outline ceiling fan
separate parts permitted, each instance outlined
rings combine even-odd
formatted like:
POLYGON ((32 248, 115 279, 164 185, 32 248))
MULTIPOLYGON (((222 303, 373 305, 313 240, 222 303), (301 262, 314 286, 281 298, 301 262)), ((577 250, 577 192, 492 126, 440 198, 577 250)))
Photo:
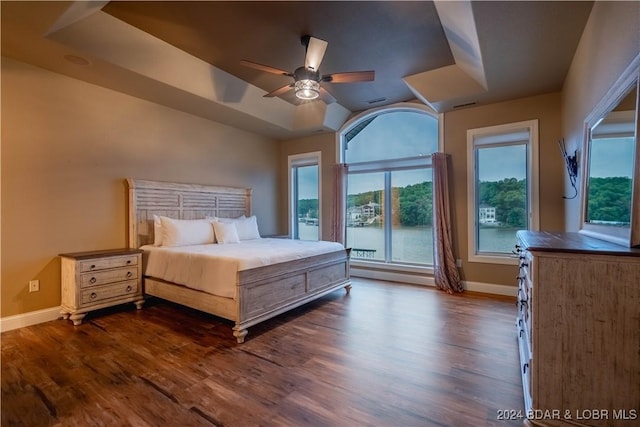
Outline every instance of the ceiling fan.
POLYGON ((306 50, 305 65, 298 68, 292 73, 265 65, 245 60, 240 61, 242 65, 263 71, 275 74, 282 75, 294 78, 294 82, 267 93, 264 97, 272 97, 279 96, 294 88, 296 97, 302 100, 312 100, 319 97, 328 104, 336 101, 334 97, 319 84, 323 82, 340 83, 347 83, 373 81, 375 76, 375 71, 366 71, 346 72, 330 74, 321 76, 319 72, 319 68, 329 42, 306 35, 301 37, 301 41, 306 50))

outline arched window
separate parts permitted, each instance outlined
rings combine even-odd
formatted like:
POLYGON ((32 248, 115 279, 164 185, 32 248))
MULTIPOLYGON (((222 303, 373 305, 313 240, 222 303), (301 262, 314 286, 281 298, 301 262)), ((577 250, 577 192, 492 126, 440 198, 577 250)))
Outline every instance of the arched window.
POLYGON ((340 133, 341 160, 348 165, 346 216, 346 245, 352 248, 351 257, 355 260, 364 260, 378 263, 428 266, 433 264, 432 201, 432 183, 431 154, 437 151, 439 146, 438 117, 420 107, 403 105, 378 110, 362 114, 348 122, 340 133))

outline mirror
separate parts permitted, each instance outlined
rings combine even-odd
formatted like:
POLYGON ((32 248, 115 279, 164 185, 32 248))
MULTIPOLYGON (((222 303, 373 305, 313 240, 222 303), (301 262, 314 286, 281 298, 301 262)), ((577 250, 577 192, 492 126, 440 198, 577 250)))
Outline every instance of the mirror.
POLYGON ((582 233, 601 239, 626 246, 640 246, 640 149, 638 141, 638 66, 634 60, 635 67, 627 71, 589 117, 586 123, 583 163, 585 167, 583 177, 582 233))

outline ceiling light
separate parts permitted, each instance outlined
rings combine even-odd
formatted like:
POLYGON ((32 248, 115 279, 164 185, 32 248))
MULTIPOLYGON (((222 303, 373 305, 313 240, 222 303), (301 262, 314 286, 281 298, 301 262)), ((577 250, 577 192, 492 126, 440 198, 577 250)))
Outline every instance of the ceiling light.
POLYGON ((319 97, 319 90, 320 86, 318 81, 313 80, 309 79, 303 79, 295 82, 295 85, 294 85, 296 97, 303 100, 311 100, 315 99, 319 97))

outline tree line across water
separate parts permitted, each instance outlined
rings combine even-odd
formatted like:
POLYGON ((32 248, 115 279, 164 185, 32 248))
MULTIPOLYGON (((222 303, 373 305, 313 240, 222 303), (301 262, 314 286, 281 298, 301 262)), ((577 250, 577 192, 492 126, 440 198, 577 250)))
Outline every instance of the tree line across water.
MULTIPOLYGON (((480 182, 477 189, 479 206, 496 207, 496 220, 502 227, 519 228, 527 228, 526 179, 507 178, 499 181, 480 182)), ((608 178, 591 178, 589 182, 589 200, 588 204, 589 220, 596 221, 630 222, 631 179, 623 177, 610 177, 608 178)), ((433 195, 432 182, 422 182, 424 183, 392 188, 392 211, 400 213, 394 219, 394 223, 406 226, 432 226, 432 205, 433 195)), ((383 191, 379 190, 347 195, 347 208, 356 207, 374 203, 376 215, 382 215, 383 191)), ((298 202, 298 216, 317 218, 318 199, 305 199, 298 202)))
POLYGON ((629 224, 631 215, 631 202, 632 182, 630 177, 608 177, 606 178, 589 178, 587 216, 589 221, 613 222, 623 224, 629 224))

